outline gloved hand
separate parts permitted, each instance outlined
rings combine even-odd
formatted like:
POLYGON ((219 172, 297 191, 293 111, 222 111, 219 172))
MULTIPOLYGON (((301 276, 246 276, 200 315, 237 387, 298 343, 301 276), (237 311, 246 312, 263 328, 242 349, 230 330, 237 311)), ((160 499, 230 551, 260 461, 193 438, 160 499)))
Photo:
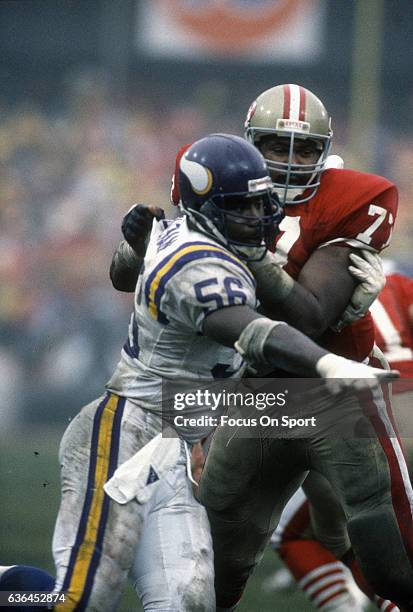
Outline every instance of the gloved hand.
POLYGON ((136 254, 143 257, 146 249, 146 243, 151 231, 154 218, 158 220, 165 218, 164 210, 159 207, 151 205, 139 204, 135 204, 126 214, 122 221, 121 227, 122 233, 127 243, 132 247, 136 254))
POLYGON ((376 388, 382 382, 387 382, 399 377, 400 373, 396 370, 384 370, 346 359, 330 352, 317 361, 316 369, 321 378, 328 379, 328 387, 331 393, 337 394, 346 389, 350 388, 356 391, 362 391, 376 388))
POLYGON ((360 281, 355 290, 348 305, 338 321, 332 328, 335 331, 339 331, 354 321, 362 318, 383 288, 384 288, 386 281, 382 266, 382 261, 378 254, 365 250, 360 250, 361 256, 354 253, 350 254, 350 259, 352 263, 348 268, 349 272, 360 281))

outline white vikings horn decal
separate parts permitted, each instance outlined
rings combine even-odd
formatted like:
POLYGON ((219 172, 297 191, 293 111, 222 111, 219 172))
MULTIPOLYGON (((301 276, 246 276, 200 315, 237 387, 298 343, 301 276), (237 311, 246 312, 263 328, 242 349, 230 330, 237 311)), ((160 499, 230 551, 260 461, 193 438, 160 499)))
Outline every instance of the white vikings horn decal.
POLYGON ((188 160, 184 154, 180 161, 180 168, 190 182, 194 192, 199 195, 204 195, 211 189, 213 180, 211 171, 207 168, 197 162, 188 160))

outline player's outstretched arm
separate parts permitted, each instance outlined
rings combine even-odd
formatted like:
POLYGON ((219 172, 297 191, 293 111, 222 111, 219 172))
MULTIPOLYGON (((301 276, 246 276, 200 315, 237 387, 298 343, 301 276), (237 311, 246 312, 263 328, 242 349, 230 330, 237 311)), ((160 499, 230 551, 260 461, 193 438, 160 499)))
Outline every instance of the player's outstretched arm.
POLYGON ((271 366, 284 369, 293 373, 305 376, 317 376, 316 364, 327 352, 301 333, 284 323, 271 320, 257 313, 248 306, 232 306, 214 312, 206 317, 203 329, 204 333, 218 342, 227 346, 233 346, 237 343, 237 350, 244 351, 245 360, 252 365, 271 366), (248 344, 248 350, 244 349, 248 344))
POLYGON ((326 351, 299 331, 282 322, 274 321, 261 316, 247 306, 233 306, 215 311, 206 317, 203 328, 205 334, 216 341, 227 346, 234 346, 247 362, 254 366, 260 365, 281 368, 292 373, 307 377, 335 378, 337 382, 333 392, 338 392, 343 388, 351 386, 361 389, 374 387, 379 380, 390 380, 398 376, 398 372, 381 370, 348 360, 326 351))
POLYGON ((122 221, 121 227, 124 238, 120 243, 113 256, 110 268, 110 278, 115 289, 120 291, 131 292, 135 290, 137 280, 145 255, 147 244, 151 231, 154 218, 159 219, 164 218, 164 212, 161 208, 154 206, 142 204, 135 204, 128 212, 125 216, 122 221))
POLYGON ((284 320, 312 338, 316 338, 322 335, 332 324, 336 322, 350 301, 355 288, 355 280, 348 271, 350 248, 346 247, 330 246, 318 250, 313 253, 301 271, 296 282, 288 274, 277 265, 273 255, 268 253, 264 261, 250 264, 251 269, 257 281, 257 295, 265 312, 272 318, 284 320))

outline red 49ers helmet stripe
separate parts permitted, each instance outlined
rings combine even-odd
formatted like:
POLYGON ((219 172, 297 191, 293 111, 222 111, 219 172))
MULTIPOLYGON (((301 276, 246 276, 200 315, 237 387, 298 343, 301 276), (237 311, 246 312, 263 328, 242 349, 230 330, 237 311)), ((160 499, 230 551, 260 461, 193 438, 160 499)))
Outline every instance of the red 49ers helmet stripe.
POLYGON ((284 99, 283 116, 284 119, 289 119, 298 121, 305 121, 306 107, 306 95, 305 90, 303 87, 293 84, 287 84, 283 86, 284 99))
POLYGON ((305 120, 306 110, 306 95, 305 90, 304 88, 300 86, 299 88, 300 92, 300 111, 299 118, 300 122, 305 120))
POLYGON ((176 157, 175 165, 175 169, 171 180, 171 184, 170 197, 172 205, 178 206, 180 201, 179 180, 179 167, 180 161, 182 157, 187 150, 192 144, 184 144, 178 151, 176 157))
POLYGON ((291 108, 291 98, 290 85, 285 85, 283 88, 284 99, 283 110, 283 118, 287 119, 290 118, 291 108))

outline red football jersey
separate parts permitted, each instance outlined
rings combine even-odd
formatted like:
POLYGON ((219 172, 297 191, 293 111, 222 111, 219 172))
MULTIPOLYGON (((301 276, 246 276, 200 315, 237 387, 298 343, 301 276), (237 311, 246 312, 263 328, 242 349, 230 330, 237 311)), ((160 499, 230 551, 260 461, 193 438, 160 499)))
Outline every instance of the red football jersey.
MULTIPOLYGON (((304 265, 314 251, 327 245, 334 244, 359 248, 369 247, 379 252, 389 244, 397 210, 398 195, 395 185, 383 177, 345 169, 329 169, 322 174, 320 186, 315 196, 306 203, 296 205, 292 204, 286 206, 286 215, 280 226, 281 231, 275 241, 274 251, 279 262, 293 278, 297 279, 304 265)), ((346 357, 362 361, 370 354, 374 341, 374 326, 369 313, 364 318, 346 327, 340 333, 328 331, 317 341, 327 349, 346 357)))
POLYGON ((376 342, 393 368, 399 370, 403 378, 413 378, 413 326, 409 310, 413 305, 413 280, 400 274, 388 275, 386 285, 379 297, 373 304, 370 309, 374 321, 376 333, 376 342))

